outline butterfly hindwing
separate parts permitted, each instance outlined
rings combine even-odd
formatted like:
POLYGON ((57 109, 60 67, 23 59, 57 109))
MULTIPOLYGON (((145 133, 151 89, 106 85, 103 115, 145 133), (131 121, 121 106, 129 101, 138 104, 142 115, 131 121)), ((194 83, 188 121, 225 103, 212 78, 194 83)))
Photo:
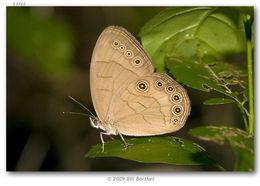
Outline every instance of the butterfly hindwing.
POLYGON ((123 91, 118 99, 113 102, 111 107, 113 111, 111 115, 119 132, 126 135, 137 136, 146 136, 163 134, 179 130, 185 123, 190 111, 190 103, 185 90, 175 81, 165 74, 154 73, 149 76, 141 77, 132 83, 123 91))

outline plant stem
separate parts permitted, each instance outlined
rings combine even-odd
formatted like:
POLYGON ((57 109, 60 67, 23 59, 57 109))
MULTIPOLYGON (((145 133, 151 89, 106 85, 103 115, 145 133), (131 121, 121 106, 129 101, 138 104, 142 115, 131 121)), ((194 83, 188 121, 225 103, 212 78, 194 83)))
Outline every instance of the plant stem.
POLYGON ((249 107, 248 126, 249 126, 248 131, 251 134, 255 133, 254 132, 254 91, 253 72, 253 60, 252 41, 252 37, 251 39, 252 31, 252 19, 250 15, 247 15, 246 18, 246 25, 248 30, 246 39, 247 45, 247 59, 248 77, 248 84, 249 102, 249 107))
POLYGON ((249 132, 251 134, 253 134, 254 130, 254 90, 253 73, 253 67, 252 50, 251 41, 249 40, 247 40, 247 56, 248 74, 248 82, 249 100, 249 118, 248 116, 249 132))

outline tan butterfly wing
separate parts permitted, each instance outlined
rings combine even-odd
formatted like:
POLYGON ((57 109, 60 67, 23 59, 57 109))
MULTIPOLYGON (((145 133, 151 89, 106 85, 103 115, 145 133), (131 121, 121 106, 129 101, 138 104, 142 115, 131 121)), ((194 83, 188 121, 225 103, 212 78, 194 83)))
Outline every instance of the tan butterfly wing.
POLYGON ((129 32, 120 27, 110 26, 103 31, 97 42, 92 56, 90 78, 92 99, 97 114, 100 120, 104 123, 110 123, 117 129, 119 133, 126 135, 138 136, 157 135, 172 132, 180 129, 185 123, 190 111, 190 101, 184 88, 166 74, 155 73, 150 60, 140 45, 129 32))
POLYGON ((122 134, 134 136, 144 136, 157 135, 176 131, 183 127, 190 112, 190 102, 187 96, 186 90, 168 76, 163 74, 154 73, 148 76, 141 77, 130 84, 113 105, 112 109, 114 113, 111 113, 117 128, 122 134), (141 89, 142 85, 146 88, 141 89))
POLYGON ((93 53, 90 70, 90 78, 91 94, 94 106, 97 114, 100 120, 104 122, 108 119, 108 113, 111 112, 110 107, 114 101, 117 96, 118 92, 124 89, 134 80, 139 77, 144 75, 153 73, 154 69, 149 59, 145 54, 145 53, 138 43, 124 28, 115 26, 110 26, 105 29, 101 34, 95 46, 93 53), (136 62, 137 60, 142 68, 138 68, 132 65, 132 64, 136 62))

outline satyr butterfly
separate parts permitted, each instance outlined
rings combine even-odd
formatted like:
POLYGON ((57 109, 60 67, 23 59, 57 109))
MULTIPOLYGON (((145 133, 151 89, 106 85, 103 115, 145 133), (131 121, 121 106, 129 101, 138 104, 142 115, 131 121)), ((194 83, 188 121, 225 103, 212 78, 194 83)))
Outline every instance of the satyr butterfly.
POLYGON ((97 116, 90 116, 91 125, 102 130, 100 134, 104 150, 104 141, 102 135, 119 135, 125 144, 127 145, 122 135, 131 136, 151 136, 174 132, 182 128, 184 125, 190 112, 190 102, 186 90, 178 83, 165 73, 156 73, 150 59, 136 39, 124 28, 117 26, 109 26, 102 32, 97 41, 93 52, 90 69, 90 81, 91 95, 93 103, 97 116))

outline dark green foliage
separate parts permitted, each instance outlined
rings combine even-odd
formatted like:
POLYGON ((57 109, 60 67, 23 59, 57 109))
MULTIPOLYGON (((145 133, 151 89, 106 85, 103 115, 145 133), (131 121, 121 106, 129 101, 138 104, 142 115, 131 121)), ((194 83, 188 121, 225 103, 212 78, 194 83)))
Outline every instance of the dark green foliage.
POLYGON ((200 127, 193 129, 192 129, 188 132, 193 136, 206 141, 211 141, 220 144, 229 143, 233 150, 236 155, 236 159, 235 168, 236 171, 253 171, 254 169, 254 140, 253 136, 244 131, 237 128, 221 127, 212 126, 208 126, 206 127, 200 127))

